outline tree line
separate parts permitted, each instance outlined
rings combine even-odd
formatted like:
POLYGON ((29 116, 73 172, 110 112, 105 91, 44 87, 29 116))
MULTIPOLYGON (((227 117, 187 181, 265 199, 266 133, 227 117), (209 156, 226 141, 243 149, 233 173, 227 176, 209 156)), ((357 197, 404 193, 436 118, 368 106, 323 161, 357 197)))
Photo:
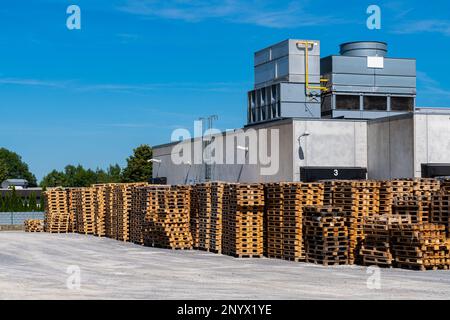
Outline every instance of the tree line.
POLYGON ((82 166, 67 165, 62 171, 53 170, 43 178, 40 184, 41 187, 87 187, 93 184, 116 183, 145 182, 152 178, 152 163, 148 161, 153 156, 152 148, 147 145, 142 145, 133 150, 133 155, 127 158, 127 166, 123 169, 117 164, 109 166, 106 170, 100 169, 93 170, 91 169, 86 169, 82 166))

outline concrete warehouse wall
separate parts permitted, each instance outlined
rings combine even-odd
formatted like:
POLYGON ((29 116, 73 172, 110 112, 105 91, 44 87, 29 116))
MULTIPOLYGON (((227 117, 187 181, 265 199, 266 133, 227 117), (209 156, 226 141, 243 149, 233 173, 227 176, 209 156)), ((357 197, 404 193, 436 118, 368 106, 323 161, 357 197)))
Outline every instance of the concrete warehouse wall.
MULTIPOLYGON (((421 177, 421 163, 450 163, 450 114, 438 113, 417 113, 367 121, 361 120, 327 119, 287 119, 250 127, 258 132, 262 129, 278 129, 280 137, 279 142, 280 165, 278 173, 272 176, 261 175, 261 168, 266 167, 260 163, 256 165, 216 165, 212 167, 212 180, 236 182, 240 174, 240 182, 300 181, 300 167, 305 166, 348 167, 367 167, 369 179, 387 179, 421 177), (305 133, 309 133, 309 136, 298 138, 305 133)), ((174 165, 171 160, 174 144, 154 147, 154 157, 162 160, 161 164, 154 164, 154 177, 168 177, 168 184, 192 183, 204 181, 205 173, 205 165, 174 165)), ((239 130, 233 132, 233 136, 242 138, 243 132, 239 130)), ((192 153, 201 158, 200 147, 196 153, 192 147, 192 153)), ((235 150, 242 157, 245 151, 235 150)))
POLYGON ((414 117, 414 145, 415 149, 414 172, 416 177, 421 177, 421 163, 450 163, 450 114, 416 114, 414 117))
MULTIPOLYGON (((284 181, 292 181, 293 175, 292 161, 293 157, 292 120, 288 120, 244 129, 232 131, 228 135, 228 140, 225 140, 223 133, 223 147, 222 164, 216 164, 211 166, 212 174, 212 180, 231 182, 261 182, 284 181), (279 162, 277 175, 261 175, 261 169, 269 166, 260 162, 259 156, 256 164, 249 164, 249 158, 247 155, 246 164, 226 164, 227 153, 225 151, 228 145, 227 142, 233 138, 234 147, 230 148, 235 151, 233 163, 237 163, 238 156, 242 159, 246 158, 245 151, 236 149, 236 145, 243 145, 242 141, 249 130, 253 130, 259 135, 261 129, 267 129, 267 141, 269 142, 267 146, 269 158, 272 147, 270 136, 272 128, 278 130, 279 136, 279 162)), ((177 151, 174 147, 177 144, 170 144, 155 147, 153 157, 162 161, 154 164, 153 177, 167 177, 169 184, 195 183, 204 181, 205 173, 205 165, 195 164, 190 165, 186 164, 178 165, 174 164, 171 158, 173 153, 177 151)), ((200 139, 182 141, 176 148, 186 150, 190 149, 192 155, 191 159, 201 159, 201 148, 195 148, 195 143, 200 143, 200 139)), ((255 153, 258 154, 260 150, 257 148, 255 153)))
POLYGON ((293 158, 294 181, 300 181, 300 167, 322 166, 329 167, 367 167, 367 122, 355 120, 294 120, 294 160, 293 158), (300 136, 308 131, 309 136, 299 138, 300 136))
POLYGON ((367 149, 368 157, 368 175, 369 179, 383 179, 406 178, 413 177, 414 169, 413 165, 414 151, 414 134, 413 121, 411 116, 400 116, 375 120, 368 123, 368 145, 367 149))
POLYGON ((381 119, 368 122, 368 174, 370 179, 387 179, 421 177, 421 164, 434 163, 450 163, 450 114, 419 114, 407 115, 381 119))

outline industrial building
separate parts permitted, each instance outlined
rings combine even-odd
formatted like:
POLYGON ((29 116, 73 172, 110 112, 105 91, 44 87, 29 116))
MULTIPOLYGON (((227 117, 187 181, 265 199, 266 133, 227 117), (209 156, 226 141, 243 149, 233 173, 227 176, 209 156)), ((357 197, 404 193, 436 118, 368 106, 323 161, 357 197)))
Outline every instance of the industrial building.
POLYGON ((340 54, 321 58, 319 40, 287 40, 254 53, 254 88, 248 93, 247 124, 244 128, 170 143, 154 147, 154 178, 165 180, 170 184, 195 183, 214 180, 240 182, 313 181, 323 179, 382 179, 450 176, 450 109, 416 107, 416 59, 389 57, 387 43, 369 41, 345 43, 340 46, 340 54), (181 163, 173 161, 173 156, 180 151, 192 157, 181 163), (267 142, 265 146, 251 144, 251 135, 255 135, 267 142), (253 158, 252 153, 269 155, 264 161, 253 158), (224 140, 218 147, 210 148, 215 140, 224 140), (276 130, 277 141, 270 139, 276 130), (271 162, 277 159, 278 163, 274 166, 271 162), (221 161, 204 161, 211 158, 221 161), (265 170, 268 166, 277 170, 265 170))

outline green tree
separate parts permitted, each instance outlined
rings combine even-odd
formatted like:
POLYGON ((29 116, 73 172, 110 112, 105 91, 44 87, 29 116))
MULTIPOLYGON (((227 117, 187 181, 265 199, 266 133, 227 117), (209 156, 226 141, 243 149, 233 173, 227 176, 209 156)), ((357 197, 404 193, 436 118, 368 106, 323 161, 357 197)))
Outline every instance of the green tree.
POLYGON ((0 148, 0 182, 1 182, 7 179, 26 179, 30 186, 37 186, 36 177, 30 172, 27 164, 23 162, 21 157, 17 154, 4 148, 0 148))
POLYGON ((40 184, 42 188, 43 187, 53 187, 64 186, 66 183, 65 174, 56 170, 54 170, 44 177, 40 184))
POLYGON ((151 147, 147 145, 142 145, 133 150, 134 154, 127 159, 127 167, 124 169, 122 178, 124 182, 145 182, 149 180, 152 176, 152 163, 147 160, 152 158, 153 153, 151 147))

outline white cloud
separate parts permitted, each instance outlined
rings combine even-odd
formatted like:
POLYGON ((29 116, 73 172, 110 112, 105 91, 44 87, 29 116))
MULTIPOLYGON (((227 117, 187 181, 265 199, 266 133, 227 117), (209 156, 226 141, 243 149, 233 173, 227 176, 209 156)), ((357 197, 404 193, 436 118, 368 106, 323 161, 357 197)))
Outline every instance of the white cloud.
POLYGON ((141 93, 156 91, 168 90, 175 91, 179 90, 183 91, 200 92, 235 92, 240 91, 244 88, 249 87, 251 83, 241 83, 235 82, 231 83, 225 82, 216 82, 194 83, 182 82, 135 84, 113 83, 102 83, 84 84, 75 80, 61 81, 54 81, 38 79, 24 78, 14 78, 0 77, 0 85, 6 85, 38 87, 46 87, 58 89, 65 89, 89 92, 91 91, 116 92, 141 93))
POLYGON ((407 34, 428 33, 436 33, 441 34, 445 36, 450 36, 450 20, 441 20, 431 19, 429 20, 408 21, 400 24, 394 29, 394 33, 401 34, 407 34))
POLYGON ((9 85, 30 86, 50 87, 57 88, 63 88, 67 86, 68 84, 67 82, 51 81, 35 79, 13 78, 0 78, 0 84, 9 85))
POLYGON ((339 23, 343 23, 343 20, 339 20, 332 17, 321 14, 314 15, 305 11, 303 6, 301 6, 299 1, 291 1, 289 4, 281 6, 276 1, 254 0, 250 1, 238 0, 167 0, 163 1, 149 0, 127 0, 125 5, 118 7, 121 11, 137 15, 148 17, 181 20, 187 22, 199 22, 212 19, 218 19, 227 22, 241 24, 248 24, 273 28, 289 28, 305 26, 314 26, 324 24, 339 23))

